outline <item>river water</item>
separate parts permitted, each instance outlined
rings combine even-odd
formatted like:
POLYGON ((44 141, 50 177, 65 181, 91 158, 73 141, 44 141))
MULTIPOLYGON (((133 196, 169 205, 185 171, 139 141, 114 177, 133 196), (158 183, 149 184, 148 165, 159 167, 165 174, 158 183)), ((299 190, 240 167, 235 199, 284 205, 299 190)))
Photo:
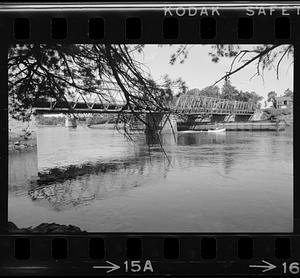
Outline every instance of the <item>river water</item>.
POLYGON ((108 128, 93 129, 81 126, 74 129, 62 127, 40 127, 37 133, 38 151, 11 153, 9 157, 9 219, 19 227, 37 226, 42 223, 72 224, 88 232, 293 232, 293 136, 291 128, 280 132, 230 132, 215 134, 203 132, 191 133, 166 134, 160 139, 166 153, 161 152, 159 142, 142 134, 134 135, 134 143, 129 141, 116 131, 108 128), (52 168, 62 168, 72 165, 87 164, 92 167, 96 165, 109 165, 102 171, 88 173, 44 185, 36 185, 37 171, 44 172, 52 168))

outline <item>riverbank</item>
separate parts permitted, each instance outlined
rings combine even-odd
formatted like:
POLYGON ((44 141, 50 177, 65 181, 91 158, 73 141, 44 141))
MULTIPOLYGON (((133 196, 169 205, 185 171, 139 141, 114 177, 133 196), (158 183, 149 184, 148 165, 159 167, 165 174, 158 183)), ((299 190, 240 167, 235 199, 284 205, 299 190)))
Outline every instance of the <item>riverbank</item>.
POLYGON ((80 228, 73 225, 65 225, 54 223, 43 223, 35 227, 22 228, 18 228, 13 222, 8 222, 7 229, 8 233, 48 233, 46 234, 55 233, 63 234, 70 233, 87 233, 86 231, 82 231, 80 228))
POLYGON ((293 114, 289 114, 287 115, 283 115, 276 117, 279 119, 277 120, 285 121, 288 126, 293 126, 293 121, 294 123, 293 118, 293 114))
POLYGON ((268 119, 273 119, 283 121, 288 125, 291 126, 293 125, 293 110, 288 108, 281 108, 277 109, 273 108, 268 108, 263 110, 265 114, 270 118, 268 119))

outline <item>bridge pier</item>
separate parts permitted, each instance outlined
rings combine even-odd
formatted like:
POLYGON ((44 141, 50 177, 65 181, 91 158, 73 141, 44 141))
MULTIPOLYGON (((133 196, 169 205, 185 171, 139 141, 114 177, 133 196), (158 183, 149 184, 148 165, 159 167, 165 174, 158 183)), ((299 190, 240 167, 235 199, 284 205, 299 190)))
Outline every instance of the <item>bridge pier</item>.
POLYGON ((68 115, 66 115, 65 118, 65 127, 77 128, 75 127, 77 127, 77 121, 75 117, 68 115))
POLYGON ((235 120, 235 114, 228 114, 230 115, 226 115, 224 119, 224 122, 234 122, 235 120))
POLYGON ((172 115, 167 115, 164 113, 147 113, 146 116, 146 122, 147 124, 145 129, 145 133, 154 133, 158 132, 163 134, 168 133, 172 133, 177 132, 177 123, 176 118, 172 115))
POLYGON ((268 120, 269 118, 270 117, 266 114, 267 113, 261 110, 256 110, 254 114, 253 113, 249 119, 249 121, 256 122, 254 121, 268 120))

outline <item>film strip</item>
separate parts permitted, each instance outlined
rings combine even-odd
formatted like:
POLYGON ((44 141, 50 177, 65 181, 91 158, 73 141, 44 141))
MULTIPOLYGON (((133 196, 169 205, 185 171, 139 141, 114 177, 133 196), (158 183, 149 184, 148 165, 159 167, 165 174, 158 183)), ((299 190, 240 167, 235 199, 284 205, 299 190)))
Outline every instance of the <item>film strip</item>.
POLYGON ((297 142, 297 121, 292 119, 297 113, 297 96, 299 65, 298 53, 300 18, 300 7, 299 3, 253 4, 157 4, 153 3, 91 4, 84 3, 59 5, 50 4, 3 4, 0 8, 0 91, 1 161, 2 169, 0 193, 0 275, 249 275, 300 275, 300 208, 296 166, 297 142), (130 147, 107 129, 90 129, 105 119, 105 124, 121 122, 128 142, 127 128, 142 122, 151 132, 162 134, 165 126, 170 125, 171 137, 149 137, 143 148, 149 150, 149 162, 145 153, 120 158, 120 145, 130 152, 130 147), (31 131, 21 125, 23 139, 10 139, 14 121, 23 122, 29 110, 34 112, 39 126, 36 158, 32 158, 31 131), (284 66, 280 83, 267 72, 264 88, 249 76, 242 82, 234 77, 236 72, 251 63, 255 61, 254 73, 260 77, 261 71, 272 69, 275 76, 280 74, 280 66, 284 66), (193 86, 196 81, 213 90, 214 82, 235 82, 240 86, 239 91, 232 89, 240 99, 225 94, 222 88, 217 92, 185 90, 184 78, 193 86), (163 80, 165 88, 160 83, 162 76, 149 77, 142 65, 141 53, 150 58, 146 66, 154 76, 155 71, 171 75, 163 80), (254 89, 264 97, 269 106, 264 108, 248 98, 254 89), (202 45, 206 52, 192 58, 190 47, 202 45), (38 168, 37 181, 27 180, 31 168, 38 168), (208 65, 207 56, 214 61, 210 65, 221 65, 223 72, 212 77, 219 69, 208 65), (67 136, 62 125, 84 131, 79 134, 70 128, 67 136), (173 170, 165 170, 169 155, 173 163, 173 170), (237 168, 230 163, 234 159, 245 168, 237 168), (167 140, 174 137, 174 125, 177 133, 174 145, 167 140), (217 167, 220 158, 225 161, 222 170, 217 167), (97 148, 96 139, 103 144, 101 153, 97 148), (264 155, 269 155, 261 162, 252 162, 264 155), (69 166, 55 166, 69 159, 69 166), (51 115, 58 115, 50 128, 51 115), (84 161, 101 157, 101 162, 84 161), (218 169, 212 173, 206 172, 205 168, 218 169), (220 150, 220 146, 231 146, 231 149, 220 150), (201 190, 197 188, 198 183, 206 185, 201 190), (275 90, 276 95, 261 90, 275 90), (86 144, 79 156, 81 143, 86 144), (79 168, 74 164, 76 159, 81 163, 79 168), (188 154, 178 153, 178 147, 188 154), (207 73, 200 70, 202 63, 207 73), (285 125, 278 120, 282 115, 285 125), (203 75, 198 77, 194 73, 198 71, 203 75), (269 119, 263 119, 261 115, 268 115, 269 119), (170 91, 172 99, 166 99, 170 91))

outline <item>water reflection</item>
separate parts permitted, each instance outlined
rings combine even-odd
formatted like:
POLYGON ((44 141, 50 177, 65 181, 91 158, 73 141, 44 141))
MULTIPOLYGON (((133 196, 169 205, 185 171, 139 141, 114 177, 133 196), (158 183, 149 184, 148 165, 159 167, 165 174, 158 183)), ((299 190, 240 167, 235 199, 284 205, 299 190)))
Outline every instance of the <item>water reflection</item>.
MULTIPOLYGON (((101 164, 102 169, 106 171, 97 171, 96 173, 81 175, 76 174, 72 179, 66 179, 62 182, 50 182, 46 185, 35 185, 28 193, 31 199, 39 206, 49 206, 49 208, 59 211, 68 209, 98 200, 106 199, 123 193, 129 190, 145 185, 149 180, 155 181, 154 175, 158 179, 166 176, 167 170, 163 162, 154 158, 155 161, 151 160, 146 156, 140 156, 138 160, 130 160, 125 163, 119 162, 112 167, 112 164, 101 164)), ((95 164, 90 166, 92 167, 99 168, 99 165, 95 164)))
POLYGON ((21 227, 26 227, 44 222, 76 225, 86 231, 114 231, 119 232, 134 231, 138 232, 153 231, 236 232, 288 232, 292 230, 293 216, 293 139, 291 129, 284 132, 229 132, 222 134, 215 134, 203 132, 193 133, 164 134, 159 137, 140 134, 135 135, 135 143, 129 142, 120 134, 113 130, 80 128, 72 130, 52 127, 38 130, 38 152, 10 154, 9 161, 9 219, 21 227), (51 169, 60 169, 59 175, 51 180, 45 173, 51 169), (40 179, 37 178, 37 167, 40 172, 40 179), (74 165, 71 172, 68 165, 74 165), (162 143, 166 156, 161 150, 162 143))
POLYGON ((37 154, 37 149, 33 149, 29 151, 17 151, 9 153, 8 162, 8 171, 9 171, 8 175, 9 191, 15 194, 20 193, 29 187, 32 181, 36 180, 38 175, 37 154))
POLYGON ((177 143, 178 134, 176 133, 172 134, 172 133, 161 134, 155 133, 147 133, 146 135, 145 133, 146 144, 151 146, 152 145, 161 145, 163 146, 176 145, 177 143))

